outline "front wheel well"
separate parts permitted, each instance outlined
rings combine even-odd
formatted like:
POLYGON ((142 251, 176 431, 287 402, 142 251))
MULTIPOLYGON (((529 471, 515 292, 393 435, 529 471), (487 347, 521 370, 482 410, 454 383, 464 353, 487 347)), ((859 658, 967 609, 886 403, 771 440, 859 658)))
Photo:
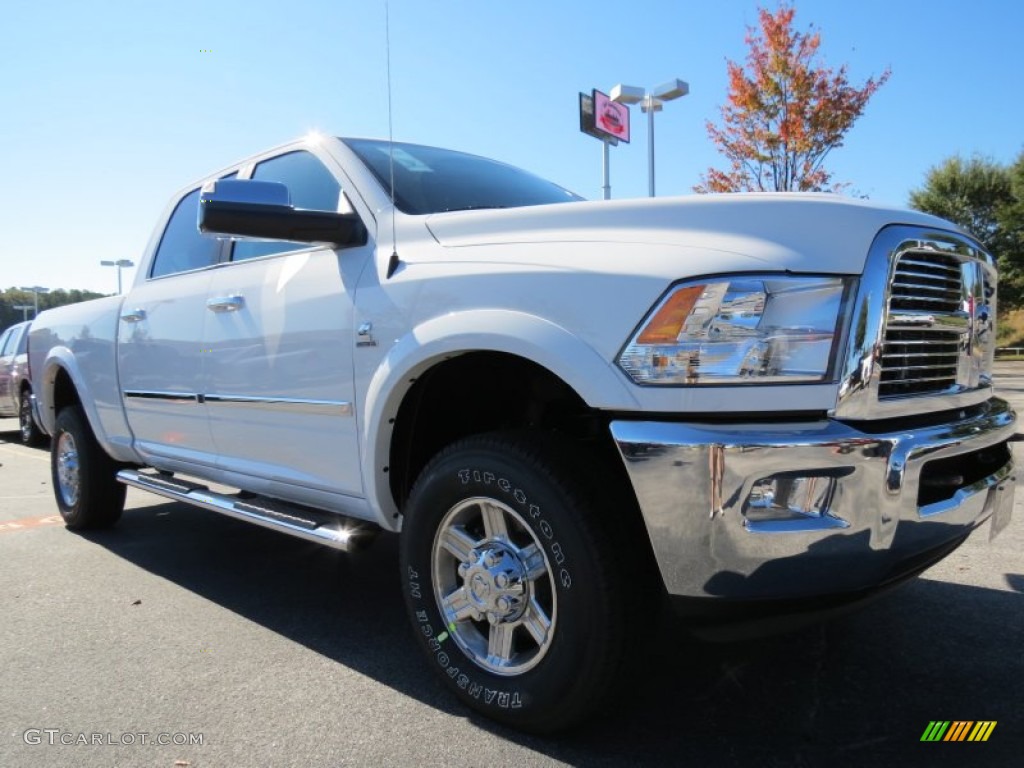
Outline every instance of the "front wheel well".
POLYGON ((442 361, 419 376, 404 397, 394 420, 388 468, 391 491, 399 509, 403 506, 417 478, 430 459, 447 446, 467 436, 502 430, 531 429, 557 433, 588 444, 613 459, 614 446, 607 428, 607 421, 599 411, 589 407, 568 384, 544 367, 512 354, 480 351, 467 353, 442 361))
POLYGON ((664 596, 664 586, 659 576, 649 536, 626 469, 609 428, 610 415, 588 405, 571 386, 548 369, 517 355, 488 351, 475 351, 445 359, 418 376, 404 397, 393 420, 387 470, 390 489, 397 508, 404 511, 415 484, 431 460, 449 446, 468 437, 490 433, 518 435, 523 441, 558 445, 560 450, 571 454, 563 464, 586 476, 585 481, 602 488, 604 506, 614 511, 614 525, 642 593, 653 602, 664 596))

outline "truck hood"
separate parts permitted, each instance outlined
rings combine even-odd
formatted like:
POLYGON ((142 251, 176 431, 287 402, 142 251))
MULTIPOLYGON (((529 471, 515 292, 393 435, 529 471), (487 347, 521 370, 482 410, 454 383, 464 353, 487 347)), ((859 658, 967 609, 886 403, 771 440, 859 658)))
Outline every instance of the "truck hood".
POLYGON ((960 231, 947 221, 915 211, 882 206, 836 195, 816 193, 757 193, 749 194, 697 195, 687 197, 581 202, 519 208, 432 214, 426 220, 426 227, 441 246, 449 249, 534 243, 597 243, 644 244, 729 253, 779 268, 845 273, 860 272, 870 245, 880 229, 891 224, 917 225, 932 230, 960 231))

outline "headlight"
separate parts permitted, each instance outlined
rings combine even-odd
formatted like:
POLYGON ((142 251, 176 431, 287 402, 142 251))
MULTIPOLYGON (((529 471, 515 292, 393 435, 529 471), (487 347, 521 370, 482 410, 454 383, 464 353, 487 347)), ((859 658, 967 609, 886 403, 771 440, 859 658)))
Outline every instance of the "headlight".
POLYGON ((829 374, 834 341, 838 338, 847 279, 830 277, 744 276, 676 286, 650 313, 618 357, 619 366, 637 383, 674 385, 691 384, 824 382, 829 374))

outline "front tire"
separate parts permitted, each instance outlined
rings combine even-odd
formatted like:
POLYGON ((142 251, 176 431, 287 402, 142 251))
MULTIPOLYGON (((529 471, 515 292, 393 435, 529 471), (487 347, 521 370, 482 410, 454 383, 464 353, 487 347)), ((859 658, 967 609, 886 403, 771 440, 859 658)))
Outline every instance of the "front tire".
POLYGON ((31 398, 30 392, 26 389, 21 392, 19 404, 19 430, 22 443, 27 446, 35 446, 40 445, 43 441, 44 435, 35 422, 32 415, 31 398))
POLYGON ((51 475, 57 504, 67 527, 72 530, 101 529, 114 525, 120 517, 124 508, 126 487, 116 480, 117 465, 100 447, 80 408, 76 406, 68 406, 59 411, 52 440, 51 455, 51 475))
POLYGON ((567 457, 579 450, 574 444, 540 436, 497 434, 464 439, 441 452, 423 471, 410 496, 401 536, 400 555, 406 602, 418 641, 446 685, 466 704, 489 717, 524 730, 549 733, 582 720, 604 701, 617 677, 625 654, 625 631, 628 621, 622 561, 608 526, 608 495, 600 492, 598 473, 567 457))

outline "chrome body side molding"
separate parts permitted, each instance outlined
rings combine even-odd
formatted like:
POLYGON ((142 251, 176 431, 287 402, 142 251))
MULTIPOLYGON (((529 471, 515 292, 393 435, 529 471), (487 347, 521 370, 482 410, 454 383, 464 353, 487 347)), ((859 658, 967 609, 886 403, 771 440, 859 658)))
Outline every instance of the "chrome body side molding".
POLYGON ((353 403, 342 401, 318 400, 293 398, 263 397, 235 395, 231 394, 208 394, 201 397, 204 402, 212 405, 225 406, 236 406, 259 407, 288 412, 330 416, 353 416, 353 403))
POLYGON ((126 398, 159 401, 167 403, 194 404, 212 404, 222 406, 256 406, 279 411, 330 416, 353 416, 353 403, 342 401, 305 399, 295 398, 260 397, 225 394, 210 394, 158 391, 125 390, 123 394, 126 398))
POLYGON ((161 401, 166 403, 195 404, 201 402, 202 396, 196 393, 161 391, 123 390, 124 397, 128 399, 161 401))

